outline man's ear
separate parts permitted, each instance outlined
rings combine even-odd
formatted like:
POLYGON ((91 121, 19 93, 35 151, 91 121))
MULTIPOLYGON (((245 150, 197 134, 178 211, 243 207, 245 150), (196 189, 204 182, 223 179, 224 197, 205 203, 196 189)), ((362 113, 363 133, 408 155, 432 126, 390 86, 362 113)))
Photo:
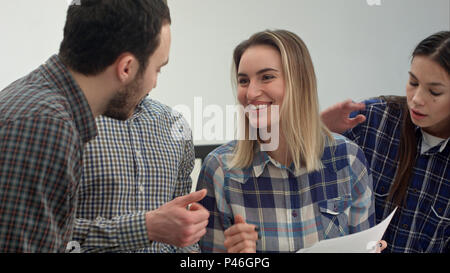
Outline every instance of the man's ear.
POLYGON ((118 57, 115 64, 116 70, 116 74, 118 81, 119 81, 123 84, 127 84, 134 80, 135 77, 139 68, 139 65, 137 59, 132 54, 128 53, 124 53, 118 57))

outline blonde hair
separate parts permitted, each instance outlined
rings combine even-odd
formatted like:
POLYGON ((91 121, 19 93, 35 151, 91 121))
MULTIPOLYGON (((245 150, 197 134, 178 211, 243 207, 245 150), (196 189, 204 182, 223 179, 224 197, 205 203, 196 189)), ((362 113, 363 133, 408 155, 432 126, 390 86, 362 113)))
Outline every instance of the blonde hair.
MULTIPOLYGON (((232 76, 233 87, 237 88, 237 76, 240 60, 243 54, 248 48, 258 45, 266 45, 274 47, 280 54, 286 88, 284 98, 280 110, 280 130, 284 136, 288 150, 297 171, 303 166, 309 172, 320 169, 322 165, 320 161, 322 156, 327 138, 331 142, 333 138, 329 130, 323 124, 320 119, 317 89, 317 82, 311 57, 307 48, 303 41, 294 33, 284 30, 271 31, 267 30, 253 35, 235 48, 233 56, 232 76)), ((249 120, 245 117, 246 140, 239 140, 235 149, 232 167, 243 168, 249 167, 253 160, 254 150, 257 140, 248 140, 249 120)))

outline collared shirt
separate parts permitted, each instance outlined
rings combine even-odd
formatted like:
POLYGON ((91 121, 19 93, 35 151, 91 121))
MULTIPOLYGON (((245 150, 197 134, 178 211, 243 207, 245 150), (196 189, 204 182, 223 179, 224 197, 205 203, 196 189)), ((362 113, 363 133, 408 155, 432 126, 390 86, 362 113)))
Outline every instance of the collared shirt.
POLYGON ((182 252, 195 250, 195 245, 193 248, 179 249, 162 243, 149 241, 145 221, 145 212, 156 209, 175 198, 189 193, 192 185, 190 174, 194 165, 194 149, 191 137, 183 138, 178 136, 178 129, 190 131, 188 127, 181 128, 186 123, 180 114, 173 111, 168 107, 154 100, 145 99, 138 106, 132 118, 125 121, 116 120, 101 116, 96 119, 99 133, 98 137, 85 146, 83 178, 80 187, 77 216, 73 240, 79 242, 83 252, 182 252))
POLYGON ((26 76, 16 81, 0 92, 0 252, 64 252, 72 234, 76 203, 76 193, 82 171, 82 151, 84 143, 93 138, 97 132, 94 118, 87 101, 83 93, 57 55, 54 55, 44 64, 26 76))
MULTIPOLYGON (((450 195, 450 146, 448 139, 423 152, 417 154, 415 164, 407 193, 405 207, 398 210, 384 236, 388 246, 384 252, 450 252, 450 205, 449 201, 450 195)), ((369 163, 373 177, 376 202, 376 219, 378 223, 388 216, 395 206, 387 198, 398 167, 397 152, 399 148, 402 126, 403 110, 388 105, 385 101, 378 99, 365 101, 366 109, 352 114, 353 117, 361 113, 367 117, 366 121, 345 133, 347 137, 355 141, 363 150, 369 163)), ((415 132, 418 140, 417 151, 421 151, 422 132, 417 126, 415 132)))
POLYGON ((224 241, 224 231, 233 225, 235 215, 242 215, 247 223, 258 226, 260 238, 256 244, 257 252, 292 252, 309 247, 322 240, 341 236, 367 229, 374 225, 374 208, 371 176, 367 168, 364 155, 357 145, 338 135, 334 135, 335 142, 327 142, 321 161, 322 165, 320 170, 308 173, 303 169, 295 171, 293 164, 288 168, 277 162, 266 153, 256 148, 251 166, 245 169, 234 168, 230 166, 236 141, 231 142, 218 148, 207 156, 199 176, 197 189, 207 188, 208 194, 200 203, 211 212, 206 234, 199 242, 202 252, 225 252, 224 241))
POLYGON ((442 152, 445 148, 450 138, 444 139, 437 137, 431 135, 421 129, 422 137, 422 143, 420 153, 422 154, 439 145, 440 147, 439 152, 442 152))

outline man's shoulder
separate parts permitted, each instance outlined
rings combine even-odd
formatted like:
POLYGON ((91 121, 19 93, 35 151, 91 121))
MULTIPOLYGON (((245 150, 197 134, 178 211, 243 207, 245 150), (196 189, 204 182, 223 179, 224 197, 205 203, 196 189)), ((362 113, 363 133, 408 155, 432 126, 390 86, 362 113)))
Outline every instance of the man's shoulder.
POLYGON ((28 75, 14 82, 0 92, 0 119, 5 120, 10 120, 27 118, 46 117, 69 119, 70 115, 67 110, 69 106, 68 105, 67 99, 55 86, 51 84, 39 75, 39 71, 36 70, 28 75))
POLYGON ((142 103, 142 105, 141 105, 145 112, 149 113, 153 116, 160 116, 175 117, 179 117, 180 113, 171 107, 165 104, 154 99, 145 99, 142 103))
POLYGON ((181 112, 179 112, 171 107, 153 99, 145 99, 140 105, 143 113, 140 115, 140 119, 144 120, 160 129, 164 128, 176 134, 178 140, 178 134, 180 133, 179 137, 183 139, 188 138, 191 133, 190 123, 186 119, 181 112))

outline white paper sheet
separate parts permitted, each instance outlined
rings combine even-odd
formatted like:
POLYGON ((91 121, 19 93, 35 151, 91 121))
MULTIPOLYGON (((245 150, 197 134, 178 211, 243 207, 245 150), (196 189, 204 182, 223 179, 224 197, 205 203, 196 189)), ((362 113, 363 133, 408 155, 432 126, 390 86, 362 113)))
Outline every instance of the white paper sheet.
POLYGON ((369 229, 356 233, 345 236, 321 241, 309 248, 301 249, 296 253, 375 253, 377 249, 377 244, 382 238, 385 232, 397 209, 397 206, 392 213, 384 220, 379 224, 369 229))

